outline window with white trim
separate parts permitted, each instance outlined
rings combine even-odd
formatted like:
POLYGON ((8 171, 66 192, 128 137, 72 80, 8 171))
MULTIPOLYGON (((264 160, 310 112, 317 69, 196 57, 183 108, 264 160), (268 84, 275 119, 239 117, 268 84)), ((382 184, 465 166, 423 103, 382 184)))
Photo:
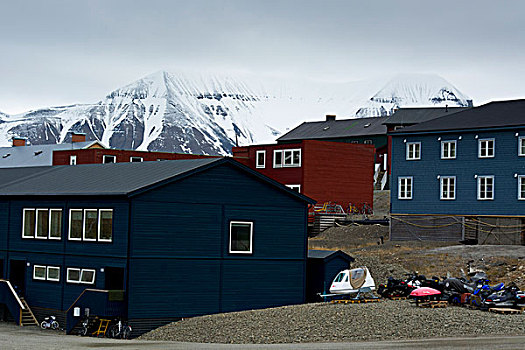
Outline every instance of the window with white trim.
POLYGON ((116 163, 116 156, 114 155, 103 155, 103 159, 102 163, 106 164, 111 163, 116 163))
POLYGON ((133 156, 131 157, 130 158, 130 162, 143 162, 143 157, 133 156))
POLYGON ((399 177, 398 180, 398 199, 412 199, 413 183, 413 178, 411 177, 399 177))
POLYGON ((33 279, 36 280, 46 280, 56 282, 60 281, 60 267, 54 266, 34 265, 33 268, 33 279))
POLYGON ((33 279, 36 280, 46 280, 46 276, 47 270, 46 266, 38 265, 34 265, 33 268, 33 279))
POLYGON ((265 163, 266 151, 264 150, 259 150, 257 151, 256 152, 256 168, 265 168, 265 163))
POLYGON ((518 199, 521 200, 525 200, 525 175, 522 175, 518 176, 518 199))
POLYGON ((76 165, 77 163, 77 156, 75 155, 71 155, 70 158, 70 165, 76 165))
POLYGON ((68 236, 69 240, 87 241, 112 242, 113 217, 113 209, 70 209, 69 224, 69 232, 68 236))
POLYGON ((440 199, 443 200, 454 200, 455 198, 456 188, 455 184, 456 180, 456 176, 441 176, 440 179, 440 184, 441 192, 440 199))
POLYGON ((371 140, 364 140, 364 142, 362 143, 367 144, 371 144, 374 142, 371 140))
POLYGON ((242 221, 231 221, 229 231, 229 253, 251 254, 252 252, 253 223, 254 222, 242 221))
POLYGON ((520 136, 518 139, 518 155, 521 156, 525 156, 525 136, 520 136))
POLYGON ((284 185, 287 186, 287 187, 300 193, 301 185, 299 184, 288 184, 284 185))
POLYGON ((274 168, 289 167, 301 167, 301 149, 290 149, 288 150, 274 150, 274 155, 273 164, 274 168))
POLYGON ((406 160, 420 160, 421 158, 421 143, 419 142, 410 142, 406 144, 406 160))
POLYGON ((69 283, 82 284, 94 284, 95 282, 95 274, 97 272, 93 269, 68 268, 67 268, 67 282, 69 283))
POLYGON ((22 238, 50 239, 61 240, 62 220, 62 209, 34 208, 24 208, 23 211, 22 234, 22 238))
POLYGON ((478 157, 481 158, 490 158, 494 157, 495 151, 495 139, 482 139, 478 140, 478 157))
POLYGON ((478 186, 477 197, 478 200, 493 200, 494 198, 494 176, 478 176, 477 181, 478 186))
POLYGON ((455 159, 456 157, 456 149, 457 143, 454 139, 453 141, 442 141, 441 144, 441 158, 444 159, 455 159))

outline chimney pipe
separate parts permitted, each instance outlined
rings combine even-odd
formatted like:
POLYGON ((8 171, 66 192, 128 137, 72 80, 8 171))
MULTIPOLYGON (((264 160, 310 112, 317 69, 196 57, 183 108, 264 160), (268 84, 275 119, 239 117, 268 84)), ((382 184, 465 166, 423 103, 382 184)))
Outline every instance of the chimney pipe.
POLYGON ((446 104, 445 108, 445 112, 448 112, 448 104, 446 104))
POLYGON ((85 142, 86 140, 86 134, 82 133, 77 133, 73 132, 72 135, 71 142, 74 143, 81 142, 85 142))
POLYGON ((336 119, 336 115, 326 115, 326 121, 335 121, 336 119))
POLYGON ((26 138, 18 137, 14 137, 12 140, 12 146, 15 147, 26 146, 26 138))

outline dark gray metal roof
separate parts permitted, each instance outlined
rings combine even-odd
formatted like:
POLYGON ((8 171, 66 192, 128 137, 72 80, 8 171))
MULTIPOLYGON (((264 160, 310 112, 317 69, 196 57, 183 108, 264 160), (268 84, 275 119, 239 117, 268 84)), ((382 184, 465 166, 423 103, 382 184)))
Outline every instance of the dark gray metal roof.
POLYGON ((94 141, 88 141, 86 142, 65 143, 57 144, 52 144, 36 145, 12 147, 0 147, 0 168, 21 167, 51 166, 52 164, 53 151, 58 150, 67 150, 88 148, 95 143, 103 147, 101 143, 94 141))
POLYGON ((479 129, 508 127, 525 126, 525 100, 516 100, 493 102, 477 107, 470 108, 456 113, 428 121, 393 132, 391 134, 418 132, 447 131, 469 129, 479 129))
POLYGON ((70 165, 41 168, 30 168, 26 171, 22 169, 0 169, 0 195, 90 195, 125 195, 144 188, 164 181, 221 160, 222 158, 201 159, 128 163, 70 165), (22 171, 25 176, 13 181, 13 171, 22 171), (11 181, 4 183, 4 178, 11 181))
POLYGON ((431 107, 429 108, 401 108, 396 111, 392 116, 387 118, 384 123, 386 125, 401 125, 399 126, 417 124, 423 122, 468 109, 470 107, 431 107))
POLYGON ((376 135, 386 135, 387 129, 383 124, 386 118, 382 117, 374 117, 372 118, 362 118, 314 122, 305 122, 277 139, 277 141, 285 141, 313 139, 327 139, 347 137, 367 136, 376 135))
POLYGON ((311 259, 324 259, 332 256, 339 255, 349 260, 350 261, 354 261, 355 259, 349 255, 345 253, 340 250, 336 251, 324 250, 315 250, 309 249, 308 251, 308 255, 307 257, 311 259))

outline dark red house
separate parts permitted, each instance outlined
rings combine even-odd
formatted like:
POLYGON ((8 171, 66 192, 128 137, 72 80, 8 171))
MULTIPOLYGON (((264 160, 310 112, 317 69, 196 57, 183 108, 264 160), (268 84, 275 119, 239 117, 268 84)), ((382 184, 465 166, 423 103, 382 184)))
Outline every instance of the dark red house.
POLYGON ((365 203, 372 207, 373 199, 374 165, 374 155, 375 149, 373 145, 308 140, 295 143, 258 145, 242 147, 234 147, 232 151, 236 160, 265 175, 316 200, 319 205, 325 202, 334 202, 346 208, 351 203, 357 206, 361 206, 365 203))

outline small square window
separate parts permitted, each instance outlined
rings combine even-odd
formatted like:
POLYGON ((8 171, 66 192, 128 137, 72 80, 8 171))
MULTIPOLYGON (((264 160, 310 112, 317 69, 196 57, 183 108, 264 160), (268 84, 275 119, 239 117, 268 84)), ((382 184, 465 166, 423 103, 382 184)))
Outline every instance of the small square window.
POLYGON ((70 283, 80 283, 80 269, 76 268, 67 268, 67 282, 70 283))
POLYGON ((412 199, 413 182, 413 178, 411 177, 399 177, 398 180, 398 199, 412 199))
POLYGON ((407 143, 406 146, 406 160, 420 160, 421 158, 421 143, 417 142, 415 143, 407 143))
POLYGON ((493 139, 480 139, 478 142, 478 157, 481 158, 493 158, 495 154, 495 140, 493 139))
POLYGON ((231 221, 230 224, 230 236, 229 253, 235 253, 252 254, 252 246, 253 222, 231 221))
POLYGON ((105 164, 112 163, 116 163, 116 156, 114 155, 103 155, 103 163, 105 164))
POLYGON ((441 158, 444 159, 455 159, 456 157, 456 148, 457 144, 455 140, 453 141, 442 141, 441 144, 441 158))
POLYGON ((86 284, 94 284, 95 278, 95 270, 87 269, 82 269, 81 272, 81 277, 80 282, 86 284))
POLYGON ((36 265, 34 265, 33 274, 33 279, 38 280, 46 280, 46 266, 36 265))
POLYGON ((76 165, 77 163, 77 156, 75 155, 71 155, 70 158, 70 165, 76 165))
POLYGON ((258 150, 260 151, 256 151, 256 168, 265 168, 265 159, 266 151, 264 150, 258 150))
POLYGON ((362 143, 367 144, 372 144, 373 143, 372 140, 364 140, 364 142, 362 143))
POLYGON ((143 157, 142 157, 132 156, 134 157, 130 157, 130 162, 143 162, 143 157))
POLYGON ((60 267, 47 266, 47 280, 52 281, 59 281, 60 279, 60 267))
POLYGON ((299 149, 294 149, 290 150, 283 150, 283 166, 288 167, 300 167, 301 165, 301 150, 299 149))

